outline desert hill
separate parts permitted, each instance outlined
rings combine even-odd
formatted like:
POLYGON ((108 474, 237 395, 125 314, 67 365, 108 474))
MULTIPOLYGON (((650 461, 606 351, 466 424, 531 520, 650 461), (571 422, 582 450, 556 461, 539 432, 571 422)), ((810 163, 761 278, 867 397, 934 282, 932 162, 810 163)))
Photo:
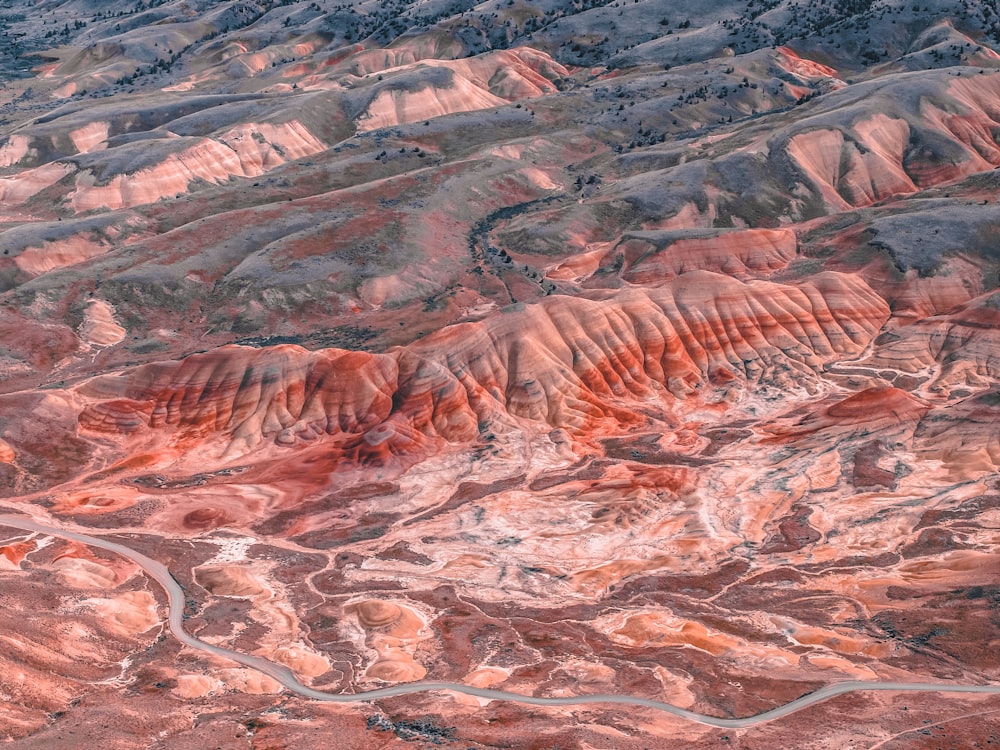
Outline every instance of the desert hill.
MULTIPOLYGON (((684 6, 662 0, 396 0, 390 3, 316 0, 10 0, 0 14, 0 506, 51 526, 107 537, 163 563, 184 591, 183 627, 207 643, 272 660, 318 690, 352 693, 426 678, 554 698, 606 692, 652 698, 717 717, 749 717, 841 680, 991 685, 1000 679, 996 542, 1000 411, 1000 14, 991 2, 719 0, 684 6)), ((268 675, 177 643, 165 629, 167 599, 140 567, 112 552, 47 534, 4 529, 0 539, 0 735, 13 747, 315 747, 610 747, 985 747, 1000 740, 989 694, 855 692, 755 727, 717 730, 650 709, 607 705, 540 707, 436 692, 342 706, 295 697, 268 675)))

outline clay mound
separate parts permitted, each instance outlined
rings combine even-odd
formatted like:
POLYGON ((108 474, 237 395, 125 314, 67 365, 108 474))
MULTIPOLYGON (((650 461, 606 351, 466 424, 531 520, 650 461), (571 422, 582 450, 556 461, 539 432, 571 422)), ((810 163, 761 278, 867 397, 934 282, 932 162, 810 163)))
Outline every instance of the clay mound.
POLYGON ((917 452, 921 460, 940 461, 951 471, 953 481, 964 481, 982 474, 995 472, 1000 465, 1000 432, 996 429, 1000 421, 1000 387, 994 385, 988 390, 963 400, 931 411, 916 432, 917 452))
POLYGON ((875 351, 868 362, 876 367, 892 367, 904 372, 913 373, 940 366, 933 379, 934 386, 945 387, 968 385, 984 388, 990 380, 1000 377, 1000 293, 995 291, 978 297, 949 313, 926 318, 905 327, 888 332, 877 339, 875 351))
MULTIPOLYGON (((345 441, 331 455, 351 465, 371 469, 386 469, 393 474, 399 473, 439 450, 445 441, 432 425, 425 424, 425 431, 421 429, 403 414, 396 414, 385 422, 345 441)), ((468 408, 464 404, 451 412, 450 422, 440 427, 453 442, 464 442, 472 439, 476 434, 468 408), (459 432, 452 428, 457 422, 462 428, 459 432)), ((448 414, 446 407, 436 408, 439 414, 448 414)))
POLYGON ((324 67, 336 69, 329 75, 336 75, 336 72, 347 73, 360 77, 414 65, 423 61, 461 57, 461 47, 452 39, 445 35, 440 35, 435 38, 428 36, 398 40, 397 44, 384 48, 365 48, 360 45, 350 48, 342 48, 324 59, 324 67))
MULTIPOLYGON (((88 108, 66 107, 25 125, 22 132, 11 136, 0 150, 0 164, 29 167, 0 179, 0 200, 9 205, 24 203, 69 175, 75 176, 67 197, 75 213, 105 208, 116 209, 143 205, 187 193, 193 184, 219 185, 235 177, 256 177, 292 161, 326 150, 323 138, 337 126, 325 124, 308 125, 297 119, 290 119, 281 101, 237 96, 172 96, 158 97, 137 113, 112 102, 88 108)), ((101 253, 101 241, 93 248, 79 241, 41 253, 37 251, 20 261, 31 275, 101 253)), ((340 114, 326 121, 344 120, 340 114)), ((54 188, 64 191, 68 185, 54 188)))
POLYGON ((584 252, 567 259, 545 274, 550 279, 582 282, 596 273, 619 273, 623 280, 639 285, 653 285, 691 271, 702 270, 745 278, 764 275, 785 268, 797 254, 797 241, 794 231, 787 229, 756 229, 742 230, 683 229, 679 230, 656 230, 626 233, 616 242, 595 243, 584 252))
POLYGON ((417 637, 424 624, 422 619, 408 607, 391 602, 380 600, 366 600, 347 608, 346 612, 355 612, 361 625, 367 630, 376 630, 390 636, 402 639, 413 639, 417 637))
POLYGON ((101 617, 102 623, 112 632, 122 636, 129 636, 147 631, 160 621, 157 611, 156 602, 150 593, 143 591, 132 591, 111 598, 93 599, 84 601, 101 617))
MULTIPOLYGON (((695 142, 704 158, 691 159, 688 150, 671 143, 639 148, 618 158, 622 179, 591 188, 586 181, 580 186, 582 199, 556 208, 544 207, 520 213, 493 230, 497 245, 508 250, 526 248, 547 259, 555 269, 552 279, 584 279, 601 267, 607 242, 617 242, 618 237, 650 230, 711 229, 730 219, 735 226, 776 226, 785 219, 804 220, 913 194, 922 189, 990 170, 1000 163, 1000 148, 993 136, 1000 124, 1000 75, 956 77, 942 70, 919 74, 896 74, 831 91, 802 108, 802 116, 783 126, 747 127, 738 138, 729 133, 695 142), (559 265, 567 255, 575 256, 564 268, 559 265)), ((605 268, 614 270, 614 254, 605 268)))
POLYGON ((845 81, 840 80, 838 72, 835 68, 801 56, 789 47, 782 46, 777 48, 774 60, 774 67, 780 71, 797 77, 803 85, 813 79, 829 81, 833 87, 840 88, 846 85, 845 81))
POLYGON ((81 427, 109 431, 118 419, 125 430, 136 430, 142 421, 154 428, 168 426, 180 428, 187 434, 228 433, 234 442, 253 447, 266 435, 283 440, 296 433, 310 431, 314 434, 352 432, 383 422, 389 415, 396 386, 397 364, 392 357, 334 350, 310 353, 296 346, 284 345, 261 350, 231 346, 175 362, 148 365, 119 376, 104 376, 81 386, 81 394, 103 398, 80 414, 81 427))
POLYGON ((92 560, 77 557, 63 556, 53 562, 51 566, 61 572, 63 582, 73 588, 112 588, 117 585, 118 581, 114 571, 107 566, 92 560))
POLYGON ((77 235, 69 238, 44 243, 23 249, 11 262, 26 276, 33 277, 58 269, 77 264, 106 253, 108 249, 107 243, 84 236, 77 235))
POLYGON ((665 387, 673 396, 684 397, 710 378, 755 380, 766 370, 780 381, 782 372, 820 367, 823 363, 863 349, 888 316, 887 305, 856 277, 825 273, 797 287, 759 281, 745 283, 720 275, 702 271, 688 274, 652 290, 629 290, 597 299, 558 297, 484 322, 454 326, 411 346, 411 351, 434 357, 434 350, 450 352, 445 360, 470 391, 469 402, 476 405, 492 397, 512 414, 578 430, 587 430, 604 415, 622 418, 621 407, 630 398, 644 399, 665 387))
POLYGON ((951 275, 945 275, 920 278, 916 272, 908 273, 904 281, 894 286, 886 284, 880 289, 892 308, 894 318, 901 321, 913 322, 947 312, 969 301, 972 296, 967 279, 951 275))
POLYGON ((379 627, 395 623, 401 616, 401 610, 399 606, 390 602, 386 602, 379 600, 370 600, 358 604, 356 609, 359 621, 366 628, 379 627))
POLYGON ((871 434, 894 436, 912 431, 930 408, 927 403, 903 390, 887 386, 875 386, 834 402, 812 408, 792 422, 782 421, 768 425, 765 429, 771 436, 767 440, 789 441, 814 436, 823 441, 830 441, 833 434, 839 441, 853 435, 860 436, 871 434))
POLYGON ((328 661, 323 657, 305 648, 298 646, 289 646, 276 649, 271 656, 274 660, 288 667, 298 674, 307 677, 316 677, 325 673, 331 668, 328 661))
POLYGON ((190 529, 200 531, 214 529, 232 524, 236 519, 231 515, 225 511, 217 508, 210 508, 206 507, 194 510, 184 515, 182 522, 184 527, 190 529))
POLYGON ((85 408, 79 415, 80 426, 87 430, 112 434, 131 434, 148 425, 150 421, 148 403, 124 399, 106 400, 85 408))
MULTIPOLYGON (((428 43, 429 37, 402 40, 388 49, 368 49, 359 51, 336 63, 329 75, 336 76, 348 71, 360 77, 378 73, 384 76, 421 67, 439 67, 451 70, 478 87, 506 99, 521 98, 556 91, 552 81, 568 75, 570 71, 544 51, 527 47, 492 51, 471 57, 455 55, 455 50, 428 43)), ((12 154, 24 149, 18 143, 11 146, 12 154)))
POLYGON ((115 310, 110 304, 103 300, 91 299, 84 313, 84 320, 78 330, 78 334, 82 340, 92 346, 99 347, 113 346, 121 341, 125 335, 125 329, 120 326, 115 319, 115 310))
POLYGON ((864 422, 880 421, 899 422, 916 419, 926 411, 926 406, 919 399, 900 389, 891 387, 873 387, 860 392, 830 406, 826 410, 826 415, 843 424, 854 424, 864 422))
POLYGON ((4 168, 12 166, 20 162, 31 153, 31 138, 23 134, 13 134, 4 139, 0 148, 0 168, 4 168))
POLYGON ((253 574, 245 568, 234 565, 202 566, 195 571, 196 579, 201 586, 214 595, 218 596, 241 597, 255 597, 269 593, 267 587, 253 574))
POLYGON ((365 633, 365 644, 377 652, 377 658, 366 668, 365 675, 369 678, 392 682, 401 682, 422 679, 428 671, 414 659, 414 650, 417 642, 422 639, 421 633, 426 624, 423 618, 410 607, 392 602, 379 600, 365 600, 345 607, 345 614, 355 614, 365 633))
POLYGON ((60 181, 73 171, 70 165, 58 163, 49 163, 33 169, 29 169, 8 177, 0 178, 0 204, 7 206, 14 206, 23 204, 40 192, 60 181))
POLYGON ((14 570, 19 569, 21 563, 27 554, 35 550, 38 545, 33 541, 25 541, 23 542, 15 542, 0 546, 0 570, 14 570))
POLYGON ((422 679, 426 674, 426 669, 415 662, 406 654, 397 654, 390 651, 385 658, 373 663, 365 672, 366 677, 387 682, 409 682, 422 679))
POLYGON ((626 236, 606 257, 616 258, 619 254, 624 258, 622 279, 637 284, 652 284, 695 270, 705 270, 740 277, 768 273, 785 267, 796 254, 797 244, 794 232, 787 229, 753 229, 718 233, 688 233, 695 236, 683 237, 684 233, 660 232, 638 233, 626 236))

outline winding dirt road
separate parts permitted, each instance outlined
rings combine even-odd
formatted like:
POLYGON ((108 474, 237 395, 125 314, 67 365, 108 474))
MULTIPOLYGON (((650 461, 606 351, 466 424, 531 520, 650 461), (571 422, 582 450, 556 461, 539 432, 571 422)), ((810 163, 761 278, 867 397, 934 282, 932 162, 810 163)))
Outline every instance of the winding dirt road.
POLYGON ((688 720, 719 728, 745 728, 783 717, 816 703, 847 693, 860 691, 982 693, 1000 694, 1000 685, 971 685, 947 683, 929 683, 846 681, 828 685, 781 706, 753 716, 734 719, 720 718, 702 714, 659 701, 626 695, 596 694, 571 697, 537 697, 499 690, 472 687, 458 683, 425 681, 405 684, 352 694, 328 693, 302 685, 288 668, 262 658, 211 645, 189 634, 183 627, 185 600, 183 589, 164 565, 121 544, 85 534, 46 525, 22 516, 0 515, 0 525, 54 536, 83 543, 117 553, 133 561, 162 586, 168 597, 169 627, 174 637, 189 647, 228 659, 272 677, 288 690, 310 699, 342 703, 366 702, 378 699, 431 691, 450 691, 487 699, 509 701, 542 706, 566 706, 590 704, 619 704, 640 706, 663 711, 688 720))

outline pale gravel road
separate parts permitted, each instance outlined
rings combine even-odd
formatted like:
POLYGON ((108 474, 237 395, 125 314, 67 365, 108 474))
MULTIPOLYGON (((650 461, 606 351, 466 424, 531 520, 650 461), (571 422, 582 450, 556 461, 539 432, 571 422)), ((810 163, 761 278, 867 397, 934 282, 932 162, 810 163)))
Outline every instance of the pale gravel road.
POLYGON ((97 537, 46 525, 23 516, 0 515, 0 525, 65 538, 117 553, 133 561, 162 586, 168 596, 169 626, 172 633, 184 645, 228 659, 272 677, 288 690, 310 699, 342 703, 364 702, 410 694, 433 691, 450 691, 487 699, 508 701, 543 706, 569 706, 591 704, 614 704, 639 706, 663 711, 691 721, 719 728, 746 728, 782 717, 838 695, 860 691, 982 693, 1000 694, 1000 685, 971 685, 947 683, 927 683, 848 681, 833 683, 776 708, 753 716, 735 719, 720 718, 698 713, 656 700, 625 695, 595 694, 570 697, 537 697, 499 690, 473 687, 458 683, 425 681, 405 684, 352 694, 328 693, 302 685, 287 667, 262 658, 211 645, 189 634, 183 627, 184 591, 164 565, 124 545, 97 537))

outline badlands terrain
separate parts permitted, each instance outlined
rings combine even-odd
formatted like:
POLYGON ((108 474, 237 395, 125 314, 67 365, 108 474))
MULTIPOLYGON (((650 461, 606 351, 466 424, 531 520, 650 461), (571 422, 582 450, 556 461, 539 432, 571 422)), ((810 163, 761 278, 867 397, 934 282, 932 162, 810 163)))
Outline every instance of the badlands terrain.
POLYGON ((8 748, 744 748, 986 748, 1000 745, 1000 695, 947 690, 1000 685, 1000 57, 1000 8, 994 0, 611 0, 301 0, 7 0, 0 11, 0 524, 0 737, 8 748), (537 705, 439 689, 342 704, 315 700, 289 687, 347 696, 422 680, 568 701, 537 705), (765 721, 750 718, 844 681, 941 685, 942 691, 870 690, 845 693, 765 721), (719 726, 648 705, 571 702, 595 694, 650 700, 735 723, 719 726))

